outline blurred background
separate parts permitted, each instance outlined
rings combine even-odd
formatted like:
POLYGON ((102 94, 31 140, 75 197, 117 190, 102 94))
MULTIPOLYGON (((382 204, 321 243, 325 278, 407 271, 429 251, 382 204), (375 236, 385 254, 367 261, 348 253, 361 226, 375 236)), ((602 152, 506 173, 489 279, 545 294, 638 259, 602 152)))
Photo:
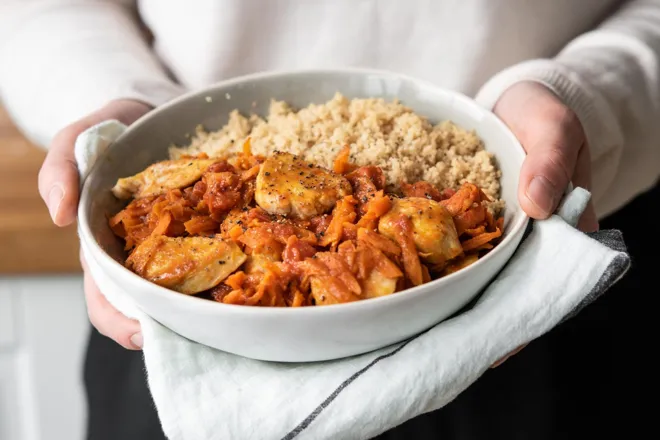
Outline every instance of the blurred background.
POLYGON ((82 274, 78 257, 78 244, 75 226, 59 229, 52 224, 48 212, 37 191, 37 175, 46 152, 31 144, 17 131, 4 110, 0 106, 0 440, 37 440, 56 439, 77 440, 83 438, 85 425, 85 398, 82 383, 82 368, 89 329, 82 289, 82 274))

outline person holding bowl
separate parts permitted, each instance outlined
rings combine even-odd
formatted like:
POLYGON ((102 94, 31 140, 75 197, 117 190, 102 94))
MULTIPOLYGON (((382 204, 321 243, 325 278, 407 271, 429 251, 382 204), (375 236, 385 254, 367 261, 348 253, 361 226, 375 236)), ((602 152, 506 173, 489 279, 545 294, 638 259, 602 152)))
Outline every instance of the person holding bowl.
MULTIPOLYGON (((657 0, 515 1, 360 1, 268 2, 227 0, 191 2, 52 0, 4 0, 0 6, 0 98, 20 128, 32 141, 49 149, 39 176, 39 190, 56 225, 64 226, 75 222, 79 183, 73 148, 76 137, 87 128, 111 118, 129 125, 154 108, 187 91, 238 75, 267 70, 333 67, 364 67, 386 69, 418 77, 476 98, 509 125, 527 152, 519 184, 519 203, 531 218, 543 219, 552 214, 569 184, 590 189, 594 198, 577 227, 586 232, 598 230, 599 222, 617 221, 621 226, 644 216, 635 197, 645 197, 643 205, 658 202, 657 180, 660 172, 660 4, 657 0)), ((528 348, 516 361, 520 368, 537 374, 524 378, 496 370, 441 411, 413 420, 382 437, 395 438, 412 433, 415 438, 482 438, 487 435, 553 439, 569 418, 565 403, 577 395, 566 392, 549 400, 544 396, 555 395, 552 359, 571 347, 561 338, 561 329, 541 340, 554 342, 528 348), (537 409, 532 418, 522 403, 532 401, 537 409), (504 394, 512 402, 500 404, 504 394), (480 419, 477 427, 467 420, 480 419)), ((94 327, 85 368, 90 410, 89 438, 163 439, 144 379, 141 356, 133 352, 143 345, 138 323, 123 316, 105 300, 83 264, 85 293, 90 320, 94 327), (122 390, 131 385, 131 398, 122 390)), ((641 263, 627 287, 643 284, 651 275, 643 262, 651 256, 651 248, 640 246, 636 257, 641 263)), ((631 228, 628 239, 635 250, 643 239, 631 228)), ((578 428, 593 435, 599 428, 583 420, 578 428)), ((621 297, 627 284, 621 283, 608 296, 621 297)), ((585 400, 597 414, 598 402, 585 400)), ((571 325, 586 326, 579 316, 571 325)))

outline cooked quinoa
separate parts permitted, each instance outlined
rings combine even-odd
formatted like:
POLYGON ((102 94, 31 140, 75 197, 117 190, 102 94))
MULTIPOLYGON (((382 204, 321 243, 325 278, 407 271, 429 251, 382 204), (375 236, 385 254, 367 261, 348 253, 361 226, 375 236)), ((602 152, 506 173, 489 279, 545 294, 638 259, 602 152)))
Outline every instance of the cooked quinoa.
POLYGON ((425 180, 441 189, 458 187, 465 182, 476 184, 495 202, 490 207, 497 212, 504 206, 500 198, 500 172, 492 154, 486 151, 480 138, 474 132, 465 130, 448 120, 435 125, 399 102, 375 98, 350 100, 338 93, 324 104, 312 104, 300 110, 293 109, 284 101, 272 101, 267 118, 254 115, 247 117, 234 110, 227 124, 218 131, 210 132, 199 126, 188 146, 170 148, 170 154, 173 159, 185 154, 207 153, 210 157, 223 157, 241 151, 245 140, 249 135, 252 153, 266 156, 276 151, 291 152, 308 161, 330 169, 337 155, 346 145, 350 146, 350 161, 358 165, 376 165, 382 168, 390 188, 396 188, 401 181, 412 182, 425 180))

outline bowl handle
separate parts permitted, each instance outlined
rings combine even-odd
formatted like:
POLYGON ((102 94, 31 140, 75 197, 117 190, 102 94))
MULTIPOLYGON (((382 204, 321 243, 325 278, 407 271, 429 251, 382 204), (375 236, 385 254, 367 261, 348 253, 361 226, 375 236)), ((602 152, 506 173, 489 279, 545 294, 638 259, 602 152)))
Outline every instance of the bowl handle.
POLYGON ((80 184, 81 188, 91 169, 97 160, 107 149, 128 127, 117 120, 108 120, 89 128, 80 134, 75 141, 74 154, 79 172, 80 184))

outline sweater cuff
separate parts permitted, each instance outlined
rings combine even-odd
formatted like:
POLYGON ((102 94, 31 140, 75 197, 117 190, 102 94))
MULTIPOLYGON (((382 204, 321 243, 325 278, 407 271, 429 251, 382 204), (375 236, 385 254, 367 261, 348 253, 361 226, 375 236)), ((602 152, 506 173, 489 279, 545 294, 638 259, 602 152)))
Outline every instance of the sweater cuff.
POLYGON ((623 144, 623 135, 618 122, 605 99, 576 73, 556 61, 540 59, 521 63, 504 70, 494 76, 481 88, 476 97, 477 102, 492 111, 497 101, 507 89, 518 82, 527 81, 533 81, 542 84, 554 93, 569 107, 575 112, 583 127, 590 149, 592 162, 597 161, 612 152, 619 150, 623 144))

